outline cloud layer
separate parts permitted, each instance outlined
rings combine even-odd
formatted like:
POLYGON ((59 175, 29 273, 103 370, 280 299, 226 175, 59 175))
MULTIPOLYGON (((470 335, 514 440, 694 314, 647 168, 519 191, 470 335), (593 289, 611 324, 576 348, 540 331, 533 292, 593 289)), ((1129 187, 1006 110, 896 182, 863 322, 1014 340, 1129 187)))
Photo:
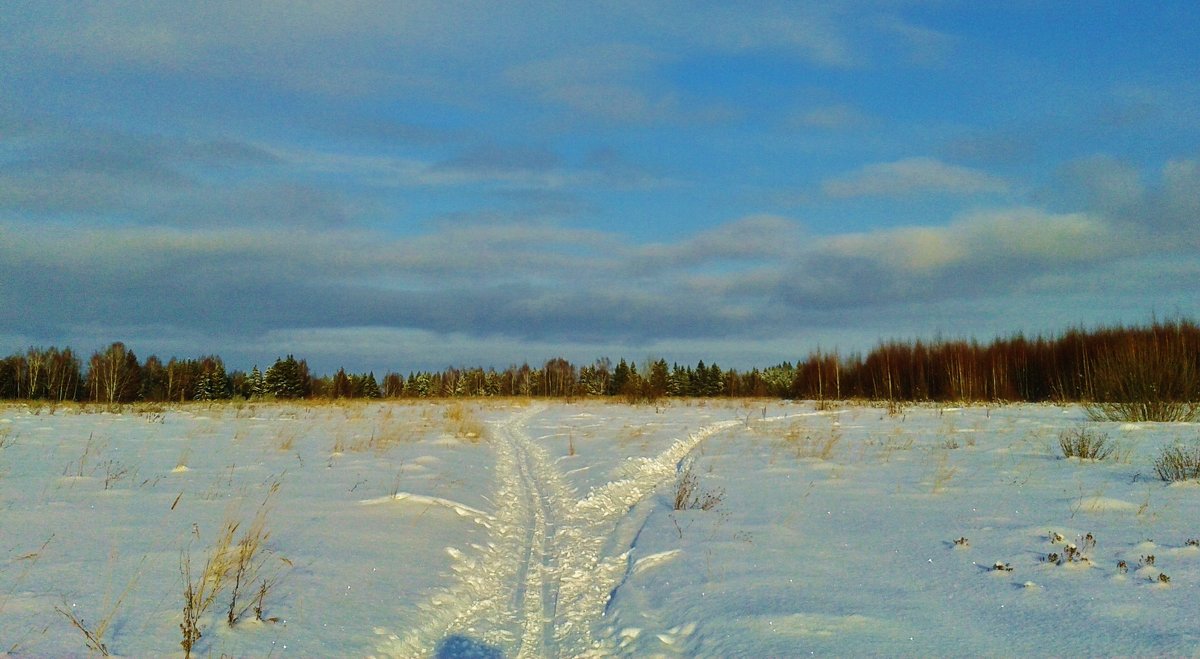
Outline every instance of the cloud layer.
POLYGON ((1179 14, 1195 16, 1192 6, 1094 18, 1097 36, 1029 34, 1054 21, 1037 5, 996 13, 968 5, 895 2, 766 3, 737 9, 696 3, 483 4, 311 1, 301 3, 150 5, 120 2, 22 4, 0 26, 0 258, 0 348, 53 343, 87 351, 114 339, 162 355, 225 354, 239 366, 290 351, 310 355, 317 368, 432 368, 454 363, 498 364, 552 356, 711 359, 742 366, 794 358, 816 345, 858 350, 888 336, 1054 330, 1070 322, 1141 321, 1151 314, 1200 313, 1200 121, 1200 89, 1176 75, 1200 55, 1179 14))

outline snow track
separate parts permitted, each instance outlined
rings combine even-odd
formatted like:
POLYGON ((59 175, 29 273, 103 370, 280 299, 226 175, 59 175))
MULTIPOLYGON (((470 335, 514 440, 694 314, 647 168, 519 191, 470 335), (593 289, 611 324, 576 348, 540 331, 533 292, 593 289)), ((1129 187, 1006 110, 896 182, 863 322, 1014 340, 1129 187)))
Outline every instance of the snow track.
POLYGON ((741 423, 729 421, 709 425, 685 439, 678 440, 657 457, 629 460, 622 478, 593 489, 579 501, 545 451, 531 441, 525 428, 543 408, 534 406, 494 425, 492 442, 496 454, 493 516, 479 522, 489 529, 489 541, 468 551, 448 549, 454 560, 456 583, 434 594, 422 608, 422 624, 404 636, 389 635, 378 651, 385 656, 432 656, 447 638, 466 645, 479 656, 544 657, 606 656, 613 653, 592 635, 594 627, 603 619, 608 602, 629 571, 630 551, 644 520, 632 519, 630 512, 649 495, 675 478, 677 466, 698 443, 715 433, 741 423))

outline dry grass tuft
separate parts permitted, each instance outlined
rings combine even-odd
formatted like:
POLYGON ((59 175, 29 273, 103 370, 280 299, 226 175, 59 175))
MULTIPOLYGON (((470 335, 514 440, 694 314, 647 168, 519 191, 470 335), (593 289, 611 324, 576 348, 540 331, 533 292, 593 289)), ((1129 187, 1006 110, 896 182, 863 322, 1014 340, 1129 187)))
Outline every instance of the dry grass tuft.
POLYGON ((675 510, 699 510, 708 511, 714 509, 723 502, 725 494, 724 489, 706 490, 700 486, 699 479, 694 470, 694 459, 688 458, 680 466, 677 477, 673 506, 675 510))
POLYGON ((235 521, 227 521, 218 537, 198 575, 193 572, 190 550, 185 549, 181 556, 180 568, 184 583, 184 597, 183 620, 180 624, 182 635, 181 646, 185 653, 185 657, 189 657, 196 644, 203 635, 200 626, 201 619, 214 604, 224 585, 227 569, 224 557, 228 554, 235 537, 239 523, 235 521))
POLYGON ((1200 444, 1187 447, 1176 445, 1164 448, 1154 463, 1156 474, 1164 481, 1173 482, 1200 479, 1200 444))
POLYGON ((264 598, 279 579, 279 574, 268 571, 265 545, 270 537, 266 524, 272 501, 282 483, 276 479, 271 484, 253 519, 244 528, 240 521, 230 519, 225 522, 198 575, 193 572, 190 550, 183 550, 180 567, 184 582, 184 599, 183 620, 180 624, 182 636, 181 646, 188 658, 202 636, 201 620, 225 591, 229 590, 229 602, 225 610, 227 623, 232 627, 253 607, 257 619, 261 620, 264 598), (247 594, 257 587, 257 595, 247 594))
POLYGON ((835 426, 831 427, 828 433, 815 432, 800 422, 795 422, 786 428, 783 437, 784 442, 795 454, 799 458, 816 458, 822 460, 829 460, 833 455, 835 450, 842 438, 840 430, 835 426))
POLYGON ((294 450, 295 444, 299 434, 299 428, 294 424, 282 424, 275 436, 275 442, 276 446, 280 451, 287 452, 294 450))
POLYGON ((1064 458, 1078 458, 1082 460, 1100 461, 1109 458, 1113 453, 1116 447, 1106 434, 1084 427, 1065 430, 1059 435, 1059 445, 1064 458))
POLYGON ((443 411, 444 425, 445 429, 456 437, 475 443, 480 441, 485 437, 486 426, 475 416, 474 412, 461 403, 456 402, 446 406, 443 411))
POLYGON ((55 606, 54 610, 66 618, 84 637, 85 646, 92 652, 105 656, 110 656, 110 652, 104 639, 116 616, 128 595, 132 591, 140 576, 141 572, 140 568, 129 581, 117 598, 112 599, 106 594, 102 608, 106 613, 93 625, 88 625, 82 617, 76 613, 76 606, 67 603, 65 596, 62 600, 62 606, 55 606))

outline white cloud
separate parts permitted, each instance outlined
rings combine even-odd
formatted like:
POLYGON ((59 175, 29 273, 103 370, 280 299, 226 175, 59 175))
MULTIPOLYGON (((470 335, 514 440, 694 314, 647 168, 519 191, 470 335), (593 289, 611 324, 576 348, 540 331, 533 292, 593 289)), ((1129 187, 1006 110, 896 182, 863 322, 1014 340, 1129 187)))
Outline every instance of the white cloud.
MULTIPOLYGON (((1040 267, 1067 267, 1115 255, 1120 244, 1112 229, 1100 219, 1079 213, 1053 214, 1030 207, 971 213, 944 227, 910 227, 830 237, 817 248, 820 252, 846 259, 865 260, 896 276, 927 276, 953 269, 956 273, 971 272, 982 280, 995 273, 996 262, 1011 262, 1040 267)), ((1020 272, 1007 272, 1007 276, 1020 276, 1020 272)))
POLYGON ((970 195, 1004 193, 1008 191, 1010 186, 1004 179, 978 170, 946 163, 933 158, 916 157, 885 163, 872 164, 846 175, 826 180, 822 185, 823 190, 829 197, 840 198, 871 196, 903 196, 919 194, 945 194, 970 195))

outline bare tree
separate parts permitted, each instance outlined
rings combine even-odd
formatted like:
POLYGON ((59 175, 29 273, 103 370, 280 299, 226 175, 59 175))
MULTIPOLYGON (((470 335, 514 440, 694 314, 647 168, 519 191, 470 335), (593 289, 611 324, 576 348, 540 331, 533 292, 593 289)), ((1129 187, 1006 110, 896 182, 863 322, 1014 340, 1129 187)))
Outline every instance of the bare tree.
POLYGON ((97 402, 104 402, 110 405, 132 399, 136 394, 140 377, 140 369, 136 356, 120 342, 115 342, 102 353, 94 353, 91 359, 88 378, 92 399, 97 402))

